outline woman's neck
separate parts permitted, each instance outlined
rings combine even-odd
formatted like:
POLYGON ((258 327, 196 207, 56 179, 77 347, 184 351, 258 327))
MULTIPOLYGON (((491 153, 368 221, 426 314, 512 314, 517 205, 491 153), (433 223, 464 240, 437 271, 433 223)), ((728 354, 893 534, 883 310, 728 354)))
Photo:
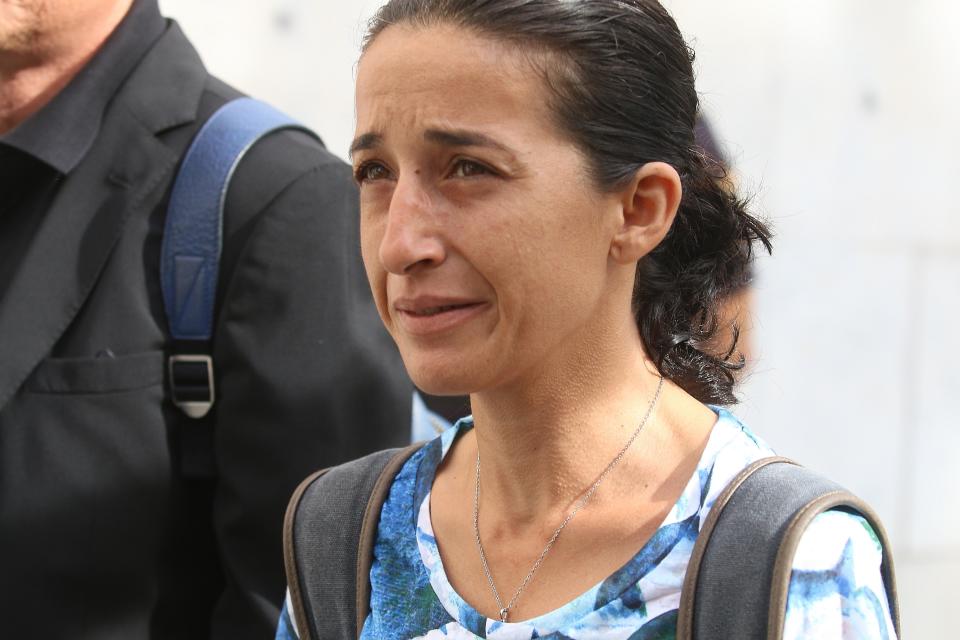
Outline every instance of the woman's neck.
MULTIPOLYGON (((565 362, 550 362, 539 371, 524 376, 525 382, 511 384, 509 388, 474 394, 471 398, 475 427, 475 439, 464 453, 475 461, 478 446, 480 452, 484 498, 500 505, 513 522, 539 521, 545 513, 563 512, 596 480, 600 472, 611 462, 643 420, 660 382, 660 377, 646 356, 638 335, 629 348, 605 353, 598 350, 579 350, 589 356, 565 362)), ((656 430, 657 416, 654 410, 643 428, 656 430)), ((639 437, 632 447, 642 448, 648 439, 639 437)))

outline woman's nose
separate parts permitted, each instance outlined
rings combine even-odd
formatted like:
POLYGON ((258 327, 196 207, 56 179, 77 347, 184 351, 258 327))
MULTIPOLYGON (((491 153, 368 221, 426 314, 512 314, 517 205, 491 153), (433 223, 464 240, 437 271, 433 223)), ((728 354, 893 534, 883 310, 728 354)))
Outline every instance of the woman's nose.
POLYGON ((430 195, 414 179, 406 180, 401 179, 397 183, 392 196, 388 213, 386 227, 380 246, 380 260, 386 270, 391 273, 407 275, 419 270, 434 267, 443 262, 445 255, 443 242, 436 223, 437 217, 430 195))

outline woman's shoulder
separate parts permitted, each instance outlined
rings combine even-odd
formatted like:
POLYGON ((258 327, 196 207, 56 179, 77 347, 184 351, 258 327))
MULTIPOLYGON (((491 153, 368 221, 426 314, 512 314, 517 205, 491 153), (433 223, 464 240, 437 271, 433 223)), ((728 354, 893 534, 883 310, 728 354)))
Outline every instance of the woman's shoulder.
POLYGON ((877 533, 863 517, 846 511, 834 510, 817 515, 803 534, 794 557, 789 588, 784 638, 818 637, 827 640, 853 637, 874 638, 897 638, 881 569, 884 551, 877 533))
POLYGON ((793 569, 798 572, 818 572, 839 570, 849 572, 852 576, 858 568, 852 565, 858 561, 875 568, 881 562, 883 549, 879 537, 864 517, 853 513, 840 510, 831 510, 820 514, 813 520, 805 532, 797 548, 793 569), (844 567, 843 563, 852 563, 844 567))
POLYGON ((760 438, 733 414, 724 408, 710 406, 717 415, 717 419, 698 464, 697 470, 686 493, 697 493, 701 517, 704 517, 731 480, 752 463, 763 458, 776 455, 773 449, 760 438))
POLYGON ((438 468, 457 437, 472 428, 472 418, 468 416, 461 419, 432 439, 414 446, 415 450, 395 474, 382 509, 381 526, 386 522, 395 522, 399 526, 405 526, 411 512, 415 514, 430 490, 438 468))
MULTIPOLYGON (((877 534, 865 518, 855 513, 832 509, 816 516, 802 535, 792 566, 784 638, 818 637, 826 640, 848 638, 850 628, 863 633, 855 637, 896 638, 882 576, 883 547, 877 534)), ((775 455, 775 451, 730 412, 724 409, 712 407, 719 416, 698 470, 702 474, 701 520, 706 517, 715 501, 734 477, 756 460, 775 455)))
POLYGON ((719 455, 722 451, 726 457, 735 454, 741 454, 747 457, 762 457, 768 455, 774 455, 773 449, 760 437, 753 432, 748 426, 729 410, 719 406, 709 406, 718 417, 706 449, 703 455, 708 456, 714 453, 719 455))

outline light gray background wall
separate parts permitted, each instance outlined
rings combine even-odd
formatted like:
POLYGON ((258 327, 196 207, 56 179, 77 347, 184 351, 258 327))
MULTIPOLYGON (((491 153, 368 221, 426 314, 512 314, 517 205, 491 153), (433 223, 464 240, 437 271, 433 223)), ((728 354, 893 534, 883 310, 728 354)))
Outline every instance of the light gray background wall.
MULTIPOLYGON (((960 595, 960 499, 955 491, 960 438, 953 405, 960 396, 960 225, 955 191, 960 165, 955 105, 960 101, 960 4, 946 0, 726 0, 674 0, 667 3, 698 53, 699 86, 706 110, 732 154, 746 190, 756 192, 756 205, 777 225, 776 253, 758 266, 756 327, 759 358, 737 411, 778 450, 838 479, 873 503, 886 522, 896 549, 907 638, 955 638, 950 612, 960 595)), ((214 72, 245 91, 271 101, 317 128, 334 152, 344 157, 353 131, 352 82, 363 21, 380 4, 379 0, 161 0, 162 9, 180 22, 214 72)))

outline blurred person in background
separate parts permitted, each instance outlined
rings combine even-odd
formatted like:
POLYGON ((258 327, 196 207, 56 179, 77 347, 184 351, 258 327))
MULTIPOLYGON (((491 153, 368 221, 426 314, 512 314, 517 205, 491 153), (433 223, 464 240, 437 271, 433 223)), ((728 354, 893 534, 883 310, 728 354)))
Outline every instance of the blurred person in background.
MULTIPOLYGON (((698 106, 690 51, 672 17, 656 0, 389 0, 371 20, 356 74, 357 131, 350 153, 361 192, 361 234, 364 259, 378 309, 418 387, 437 395, 469 393, 473 414, 414 452, 396 472, 378 517, 367 591, 358 630, 361 639, 456 638, 674 638, 678 628, 680 593, 701 528, 725 488, 744 469, 773 452, 722 406, 734 402, 736 364, 727 360, 732 336, 714 321, 727 294, 743 284, 755 247, 771 248, 769 230, 718 177, 693 138, 698 106)), ((830 510, 812 519, 789 566, 784 637, 828 640, 895 637, 881 566, 885 555, 874 531, 860 515, 830 510)), ((354 624, 327 600, 310 600, 308 588, 327 575, 321 549, 350 540, 307 527, 310 543, 297 566, 318 580, 293 580, 277 639, 306 638, 324 620, 354 624)), ((339 498, 325 481, 332 476, 355 478, 365 467, 356 462, 309 481, 294 500, 318 498, 299 513, 322 513, 339 498)))
POLYGON ((359 260, 356 191, 348 167, 305 132, 286 130, 267 135, 242 159, 227 194, 216 322, 212 343, 217 401, 207 418, 190 419, 170 403, 165 370, 170 341, 159 281, 160 246, 169 191, 182 156, 206 117, 240 93, 211 76, 177 25, 161 16, 156 0, 2 0, 0 4, 0 589, 0 622, 7 637, 97 639, 267 638, 273 635, 283 594, 281 527, 286 498, 307 471, 406 440, 412 389, 393 346, 377 318, 359 260), (207 457, 194 444, 208 442, 207 457))

